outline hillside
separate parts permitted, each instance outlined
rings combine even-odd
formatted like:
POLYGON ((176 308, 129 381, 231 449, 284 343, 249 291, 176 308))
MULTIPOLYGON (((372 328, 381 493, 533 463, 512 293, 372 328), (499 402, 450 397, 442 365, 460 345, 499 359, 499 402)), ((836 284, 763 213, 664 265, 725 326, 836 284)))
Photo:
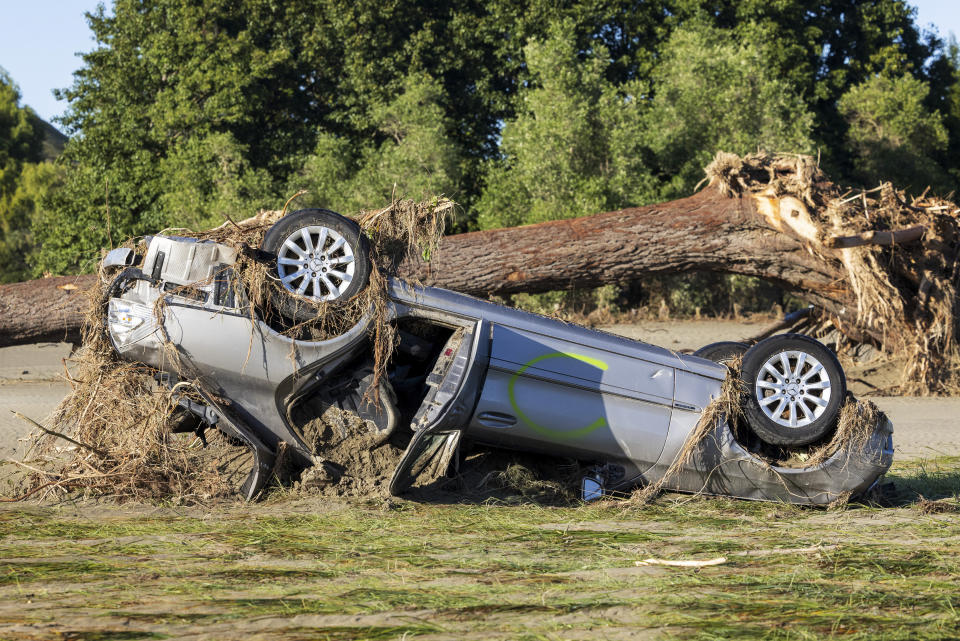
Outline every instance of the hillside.
POLYGON ((43 131, 44 137, 42 145, 42 158, 46 161, 53 161, 61 154, 69 138, 57 129, 51 124, 38 116, 34 116, 34 123, 36 127, 43 131))

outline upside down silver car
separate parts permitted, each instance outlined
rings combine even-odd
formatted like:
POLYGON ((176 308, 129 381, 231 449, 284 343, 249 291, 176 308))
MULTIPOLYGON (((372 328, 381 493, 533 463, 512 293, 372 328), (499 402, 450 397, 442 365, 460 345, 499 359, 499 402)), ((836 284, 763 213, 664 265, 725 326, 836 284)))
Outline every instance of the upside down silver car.
MULTIPOLYGON (((256 458, 242 491, 250 499, 259 492, 283 441, 306 467, 316 452, 294 419, 296 407, 310 397, 357 412, 383 440, 397 431, 409 433, 409 444, 389 484, 392 493, 404 493, 429 461, 447 463, 462 438, 494 446, 576 458, 590 468, 582 483, 586 499, 662 480, 730 372, 720 358, 678 354, 663 348, 506 307, 450 291, 389 280, 389 317, 400 337, 378 394, 371 395, 369 314, 337 336, 322 341, 302 340, 282 334, 261 318, 252 317, 239 299, 232 269, 238 252, 220 243, 168 236, 153 236, 142 259, 129 250, 113 250, 105 266, 120 269, 106 300, 107 325, 113 346, 123 358, 143 362, 165 372, 163 383, 203 379, 202 401, 182 399, 183 408, 245 444, 256 458), (168 344, 176 345, 178 358, 169 358, 168 344)), ((869 489, 892 462, 892 427, 885 421, 855 450, 839 451, 813 467, 772 465, 736 438, 726 417, 720 416, 695 451, 665 483, 665 489, 819 505, 869 489)), ((744 411, 753 439, 774 447, 795 448, 829 440, 846 392, 843 371, 832 352, 812 338, 788 334, 763 340, 743 353, 744 411)), ((267 232, 260 250, 292 301, 344 301, 364 287, 371 267, 362 230, 352 221, 327 210, 304 210, 286 215, 267 232)))

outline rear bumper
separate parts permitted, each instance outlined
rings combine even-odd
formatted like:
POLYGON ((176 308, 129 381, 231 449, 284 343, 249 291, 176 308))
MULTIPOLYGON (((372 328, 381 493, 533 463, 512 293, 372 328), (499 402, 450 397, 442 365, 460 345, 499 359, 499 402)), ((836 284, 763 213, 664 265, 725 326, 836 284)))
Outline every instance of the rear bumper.
MULTIPOLYGON (((745 449, 735 440, 728 424, 719 420, 714 431, 702 440, 685 465, 664 484, 664 489, 712 495, 729 496, 751 500, 772 501, 813 505, 826 505, 836 500, 859 495, 870 489, 891 466, 893 458, 892 423, 885 417, 861 448, 842 448, 820 464, 810 467, 783 467, 772 465, 745 449)), ((666 469, 658 466, 645 475, 650 481, 666 473, 666 469)))

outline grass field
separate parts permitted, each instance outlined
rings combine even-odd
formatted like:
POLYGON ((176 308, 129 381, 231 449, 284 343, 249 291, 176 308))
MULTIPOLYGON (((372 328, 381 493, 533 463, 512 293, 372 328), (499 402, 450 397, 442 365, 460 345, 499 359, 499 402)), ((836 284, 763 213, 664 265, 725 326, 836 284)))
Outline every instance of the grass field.
POLYGON ((331 503, 314 498, 201 508, 61 504, 57 506, 4 505, 0 519, 0 638, 102 640, 183 638, 226 639, 634 639, 638 638, 883 639, 943 639, 960 637, 960 518, 953 512, 960 489, 960 458, 897 464, 888 477, 898 488, 893 508, 856 505, 835 511, 671 494, 644 508, 612 503, 562 508, 533 505, 436 505, 393 500, 359 503, 331 503), (706 559, 726 555, 726 564, 698 569, 634 565, 639 558, 706 559), (919 501, 917 493, 946 502, 934 504, 919 501))

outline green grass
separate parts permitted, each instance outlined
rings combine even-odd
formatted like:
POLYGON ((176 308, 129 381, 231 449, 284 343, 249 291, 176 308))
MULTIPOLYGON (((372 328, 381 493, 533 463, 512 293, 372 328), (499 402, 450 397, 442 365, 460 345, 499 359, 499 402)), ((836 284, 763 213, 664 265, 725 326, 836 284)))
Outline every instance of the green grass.
POLYGON ((943 457, 932 460, 909 461, 896 464, 886 478, 897 486, 897 497, 901 500, 909 503, 918 495, 922 495, 928 499, 934 500, 946 498, 957 499, 960 495, 960 457, 943 457))
POLYGON ((960 605, 955 582, 960 573, 960 518, 953 513, 925 514, 917 495, 954 504, 960 491, 960 458, 897 465, 888 476, 898 488, 886 498, 894 506, 854 505, 839 511, 674 495, 641 508, 612 504, 553 509, 537 505, 437 505, 390 501, 330 505, 319 500, 216 508, 206 511, 165 508, 145 512, 124 508, 5 506, 0 516, 0 639, 50 638, 95 639, 173 638, 202 632, 213 638, 239 638, 268 630, 272 639, 527 638, 531 639, 624 638, 641 632, 652 638, 709 639, 946 639, 960 637, 960 605), (699 569, 633 566, 643 558, 701 559, 727 555, 727 564, 699 569), (821 545, 819 552, 795 551, 821 545))

